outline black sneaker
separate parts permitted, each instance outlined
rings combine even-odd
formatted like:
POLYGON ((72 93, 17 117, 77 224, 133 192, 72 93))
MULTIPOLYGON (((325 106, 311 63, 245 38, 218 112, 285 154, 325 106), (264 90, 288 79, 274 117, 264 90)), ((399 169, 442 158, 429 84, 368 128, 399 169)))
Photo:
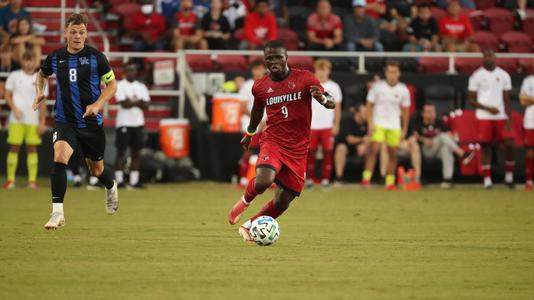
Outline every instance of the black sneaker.
POLYGON ((505 184, 510 190, 514 190, 515 188, 515 184, 512 180, 512 182, 505 182, 505 184))

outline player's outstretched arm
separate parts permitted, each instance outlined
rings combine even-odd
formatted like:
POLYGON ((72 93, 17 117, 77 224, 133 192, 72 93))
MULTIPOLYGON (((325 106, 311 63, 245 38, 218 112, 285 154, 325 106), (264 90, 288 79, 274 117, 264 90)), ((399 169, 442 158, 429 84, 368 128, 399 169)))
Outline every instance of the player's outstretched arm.
POLYGON ((35 83, 36 89, 36 94, 33 105, 32 106, 33 110, 37 110, 45 98, 44 92, 47 76, 41 71, 40 70, 37 74, 36 79, 36 85, 35 83))
POLYGON ((241 141, 241 145, 244 150, 248 150, 252 137, 256 132, 258 126, 263 118, 264 113, 264 109, 262 107, 261 109, 254 104, 251 111, 251 116, 249 124, 247 130, 247 132, 241 141))
POLYGON ((320 87, 313 85, 315 86, 311 86, 310 91, 311 94, 313 98, 326 108, 329 109, 333 109, 337 106, 332 96, 327 93, 328 92, 322 93, 320 87))

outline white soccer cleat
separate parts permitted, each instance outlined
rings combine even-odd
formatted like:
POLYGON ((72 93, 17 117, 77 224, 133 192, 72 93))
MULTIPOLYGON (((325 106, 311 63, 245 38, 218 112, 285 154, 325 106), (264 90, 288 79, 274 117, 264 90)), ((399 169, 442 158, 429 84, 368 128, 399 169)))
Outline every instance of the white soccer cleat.
POLYGON ((64 214, 60 212, 53 212, 48 222, 44 225, 45 229, 50 230, 54 230, 58 228, 59 227, 64 226, 65 222, 64 214))
POLYGON ((117 183, 115 180, 113 186, 110 190, 106 189, 106 210, 107 214, 112 215, 116 213, 118 209, 119 205, 118 190, 117 183))
POLYGON ((238 234, 242 237, 245 242, 253 242, 253 240, 249 230, 251 225, 251 221, 249 219, 248 221, 241 225, 238 230, 238 234))

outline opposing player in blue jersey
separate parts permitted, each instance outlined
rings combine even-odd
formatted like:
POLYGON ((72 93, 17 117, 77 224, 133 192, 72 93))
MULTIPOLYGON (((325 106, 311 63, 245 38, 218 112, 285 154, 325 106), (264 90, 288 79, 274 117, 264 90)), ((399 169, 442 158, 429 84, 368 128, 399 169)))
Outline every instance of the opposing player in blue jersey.
POLYGON ((37 94, 32 108, 37 109, 45 98, 43 93, 46 78, 55 73, 57 80, 55 111, 55 123, 53 132, 54 166, 51 178, 52 204, 53 208, 50 220, 43 226, 47 229, 55 229, 64 225, 65 221, 63 210, 63 203, 67 185, 66 170, 69 160, 78 144, 83 151, 91 175, 98 177, 100 181, 106 188, 106 210, 108 214, 114 214, 118 208, 118 202, 117 183, 113 180, 112 173, 104 167, 103 159, 105 147, 105 135, 103 129, 103 119, 100 111, 105 103, 114 96, 116 89, 116 83, 114 74, 105 56, 97 50, 86 45, 88 17, 80 14, 73 14, 67 20, 64 35, 68 47, 55 50, 48 55, 37 76, 36 87, 37 94), (100 87, 101 80, 106 86, 101 92, 100 87))

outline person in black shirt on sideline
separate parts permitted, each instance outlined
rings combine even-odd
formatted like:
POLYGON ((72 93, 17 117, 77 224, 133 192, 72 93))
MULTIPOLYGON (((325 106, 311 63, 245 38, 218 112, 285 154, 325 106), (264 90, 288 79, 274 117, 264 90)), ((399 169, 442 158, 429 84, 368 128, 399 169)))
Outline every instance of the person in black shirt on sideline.
POLYGON ((118 202, 117 183, 113 180, 112 173, 104 167, 105 134, 103 128, 103 118, 100 112, 104 104, 114 96, 117 86, 114 74, 105 56, 97 50, 86 45, 88 17, 84 15, 74 14, 67 19, 64 35, 68 47, 57 49, 48 55, 38 74, 36 82, 36 97, 32 108, 37 109, 45 98, 43 92, 46 78, 55 73, 57 80, 55 110, 55 123, 52 137, 54 150, 54 166, 51 178, 52 201, 53 207, 50 220, 43 226, 47 229, 56 229, 64 224, 63 201, 67 186, 66 173, 67 165, 75 149, 79 145, 83 152, 91 175, 98 177, 100 181, 106 188, 106 210, 108 214, 115 214, 118 208, 118 202), (106 86, 101 92, 100 87, 101 80, 105 82, 106 86))
POLYGON ((442 188, 451 188, 454 166, 454 155, 458 156, 464 164, 468 164, 474 156, 474 151, 466 152, 460 148, 453 138, 449 130, 443 122, 437 117, 435 104, 430 103, 426 103, 420 115, 412 119, 411 126, 413 133, 417 138, 422 148, 422 153, 424 158, 438 158, 442 160, 442 173, 443 175, 442 188))
POLYGON ((409 52, 438 51, 440 50, 439 39, 439 32, 438 23, 431 13, 431 6, 424 4, 419 6, 418 7, 418 16, 412 20, 407 30, 410 42, 403 47, 403 51, 409 52))
POLYGON ((351 155, 356 155, 364 157, 369 147, 370 141, 367 132, 366 107, 364 103, 358 103, 355 107, 351 107, 352 114, 348 117, 346 117, 341 120, 340 131, 336 139, 336 143, 334 155, 335 175, 335 180, 338 184, 342 180, 344 173, 344 169, 346 164, 347 156, 351 155))

